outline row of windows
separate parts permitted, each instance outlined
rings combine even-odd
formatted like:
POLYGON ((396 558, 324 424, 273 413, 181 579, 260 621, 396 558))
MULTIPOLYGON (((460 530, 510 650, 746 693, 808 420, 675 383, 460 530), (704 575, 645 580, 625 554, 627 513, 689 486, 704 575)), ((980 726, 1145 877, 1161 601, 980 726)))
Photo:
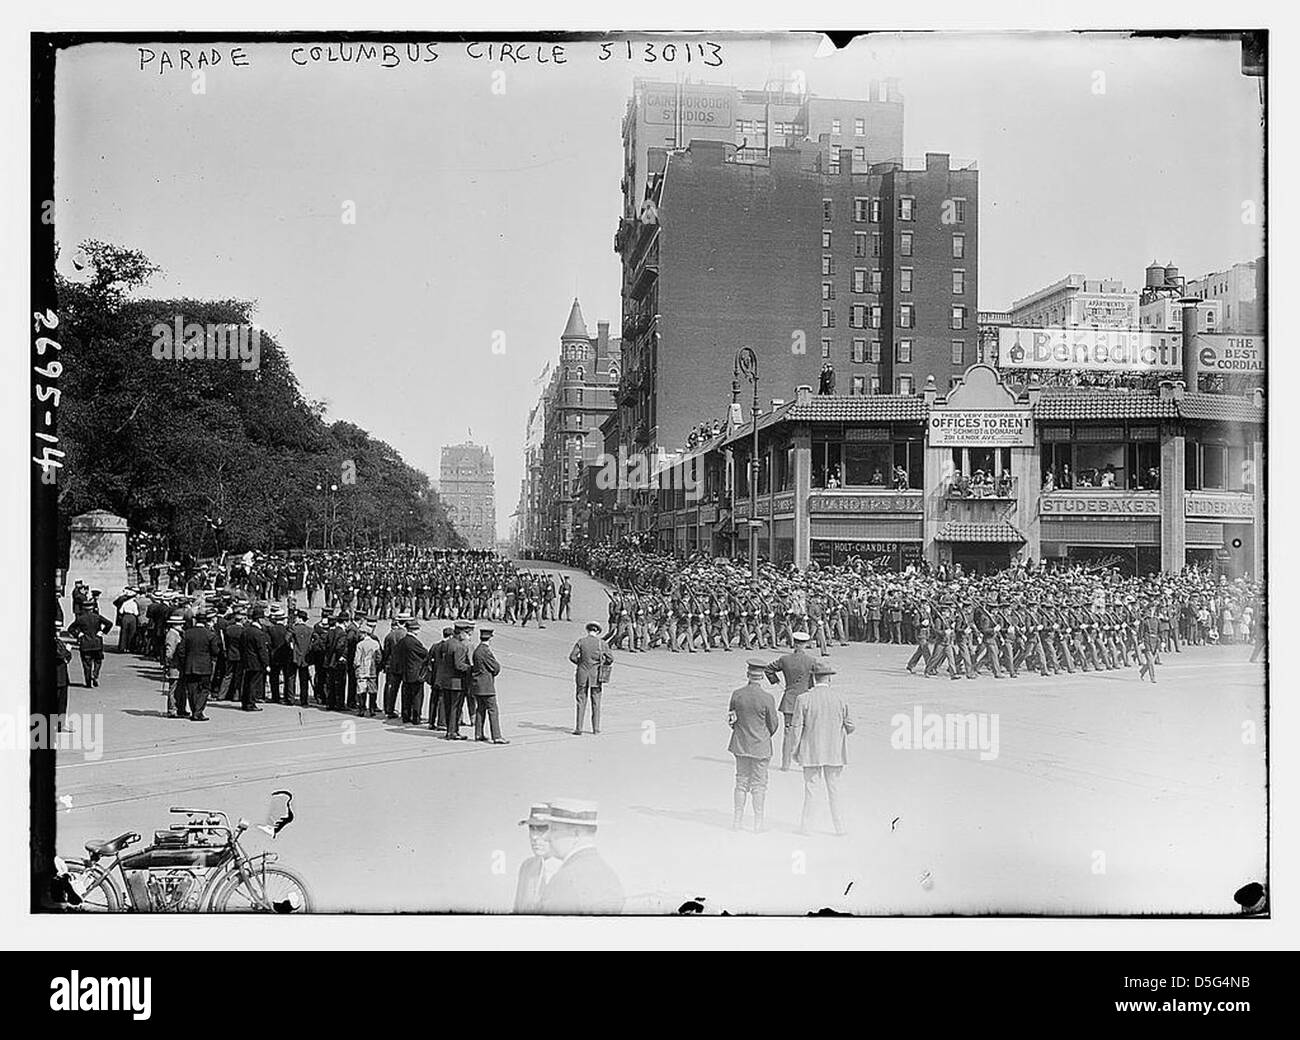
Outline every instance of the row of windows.
MULTIPOLYGON (((880 305, 851 304, 849 327, 878 329, 882 327, 882 309, 880 305)), ((949 329, 962 330, 967 327, 967 308, 963 305, 953 305, 950 310, 949 329)), ((897 328, 915 328, 915 308, 913 304, 900 304, 898 310, 897 328)), ((823 309, 821 328, 835 328, 837 323, 837 315, 833 309, 823 309)))
MULTIPOLYGON (((850 357, 853 363, 881 363, 881 341, 856 338, 852 340, 850 357)), ((901 339, 896 342, 894 350, 894 361, 898 363, 912 363, 913 340, 909 339, 901 339)), ((955 339, 950 341, 950 351, 951 363, 955 366, 965 365, 965 340, 955 339)), ((821 342, 821 355, 823 359, 831 359, 835 341, 825 337, 821 342)))
MULTIPOLYGON (((877 258, 883 256, 883 241, 881 232, 854 232, 854 258, 860 258, 869 256, 877 258)), ((899 237, 899 256, 912 256, 914 248, 914 233, 910 231, 902 231, 899 237)), ((953 259, 965 259, 965 233, 953 233, 951 243, 951 255, 953 259)), ((822 229, 822 249, 827 250, 832 249, 833 232, 829 229, 822 229)))
MULTIPOLYGON (((855 197, 853 201, 853 218, 855 222, 879 223, 882 216, 882 200, 878 198, 855 197)), ((966 201, 963 197, 944 200, 941 210, 941 219, 944 224, 964 224, 966 201)), ((916 199, 912 196, 901 196, 896 199, 898 220, 912 222, 916 220, 916 199)), ((828 224, 833 222, 834 212, 834 199, 823 199, 823 221, 828 224)), ((854 159, 861 159, 857 153, 862 149, 855 149, 854 159)))
MULTIPOLYGON (((854 136, 865 136, 865 119, 854 119, 854 136)), ((842 124, 840 119, 831 119, 831 135, 838 135, 842 133, 842 124)))
MULTIPOLYGON (((877 295, 883 291, 883 272, 879 269, 854 268, 852 273, 851 292, 858 294, 872 293, 877 295)), ((914 268, 904 267, 899 270, 899 292, 908 293, 913 292, 914 276, 914 268)), ((965 295, 965 269, 952 270, 951 291, 953 295, 965 295)), ((834 283, 825 281, 822 285, 822 299, 827 300, 836 298, 834 283)), ((823 274, 834 274, 833 258, 823 257, 823 274)))

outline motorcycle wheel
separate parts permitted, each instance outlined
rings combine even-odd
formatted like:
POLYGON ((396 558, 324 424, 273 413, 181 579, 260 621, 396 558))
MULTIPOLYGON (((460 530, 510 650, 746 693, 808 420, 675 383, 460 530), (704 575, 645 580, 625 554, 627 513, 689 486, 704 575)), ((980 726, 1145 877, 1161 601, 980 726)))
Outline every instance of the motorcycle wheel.
POLYGON ((214 895, 211 906, 214 913, 240 913, 255 912, 296 914, 312 912, 313 907, 310 895, 304 882, 293 872, 285 868, 272 866, 258 872, 257 877, 265 893, 266 906, 256 900, 251 890, 236 873, 223 883, 221 889, 214 895))
POLYGON ((81 858, 73 858, 63 860, 74 885, 81 894, 82 902, 78 908, 79 912, 92 913, 119 912, 126 910, 125 901, 111 873, 104 874, 85 891, 80 891, 80 883, 82 878, 93 873, 95 869, 88 860, 81 858))

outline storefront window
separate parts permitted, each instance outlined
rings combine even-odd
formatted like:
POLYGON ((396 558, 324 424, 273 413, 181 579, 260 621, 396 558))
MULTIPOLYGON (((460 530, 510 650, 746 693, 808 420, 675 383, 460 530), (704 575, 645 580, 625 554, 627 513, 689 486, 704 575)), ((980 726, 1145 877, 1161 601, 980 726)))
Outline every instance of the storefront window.
POLYGON ((886 487, 892 468, 892 444, 861 443, 848 443, 844 445, 845 487, 886 487))
POLYGON ((924 464, 923 443, 919 440, 913 441, 898 441, 894 443, 894 473, 890 482, 891 486, 898 490, 919 489, 923 487, 924 475, 924 464))
POLYGON ((1123 489, 1127 487, 1126 470, 1126 446, 1121 443, 1087 443, 1075 445, 1075 487, 1087 489, 1123 489))

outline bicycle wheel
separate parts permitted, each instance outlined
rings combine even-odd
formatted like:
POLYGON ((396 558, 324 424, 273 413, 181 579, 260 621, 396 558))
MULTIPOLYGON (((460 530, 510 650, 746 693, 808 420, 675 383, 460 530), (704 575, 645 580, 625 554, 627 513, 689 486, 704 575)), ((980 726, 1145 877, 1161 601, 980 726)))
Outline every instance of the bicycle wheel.
POLYGON ((96 878, 97 870, 86 859, 74 858, 64 860, 74 886, 81 896, 82 902, 77 909, 82 912, 91 913, 120 912, 124 910, 124 900, 111 874, 106 873, 96 878))
POLYGON ((212 912, 223 913, 262 912, 291 914, 313 912, 311 897, 304 882, 293 872, 285 868, 271 866, 258 871, 253 876, 253 883, 260 886, 265 896, 264 902, 255 895, 250 886, 235 872, 212 899, 212 912))

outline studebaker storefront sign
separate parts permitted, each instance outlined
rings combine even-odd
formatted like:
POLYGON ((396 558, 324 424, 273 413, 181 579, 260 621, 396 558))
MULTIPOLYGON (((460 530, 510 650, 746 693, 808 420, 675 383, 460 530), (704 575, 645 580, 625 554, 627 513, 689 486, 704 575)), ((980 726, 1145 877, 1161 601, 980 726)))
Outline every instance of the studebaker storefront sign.
POLYGON ((1124 517, 1160 515, 1161 509, 1158 494, 1130 494, 1116 492, 1110 494, 1082 495, 1067 493, 1044 494, 1040 499, 1039 513, 1043 516, 1105 516, 1124 517))

